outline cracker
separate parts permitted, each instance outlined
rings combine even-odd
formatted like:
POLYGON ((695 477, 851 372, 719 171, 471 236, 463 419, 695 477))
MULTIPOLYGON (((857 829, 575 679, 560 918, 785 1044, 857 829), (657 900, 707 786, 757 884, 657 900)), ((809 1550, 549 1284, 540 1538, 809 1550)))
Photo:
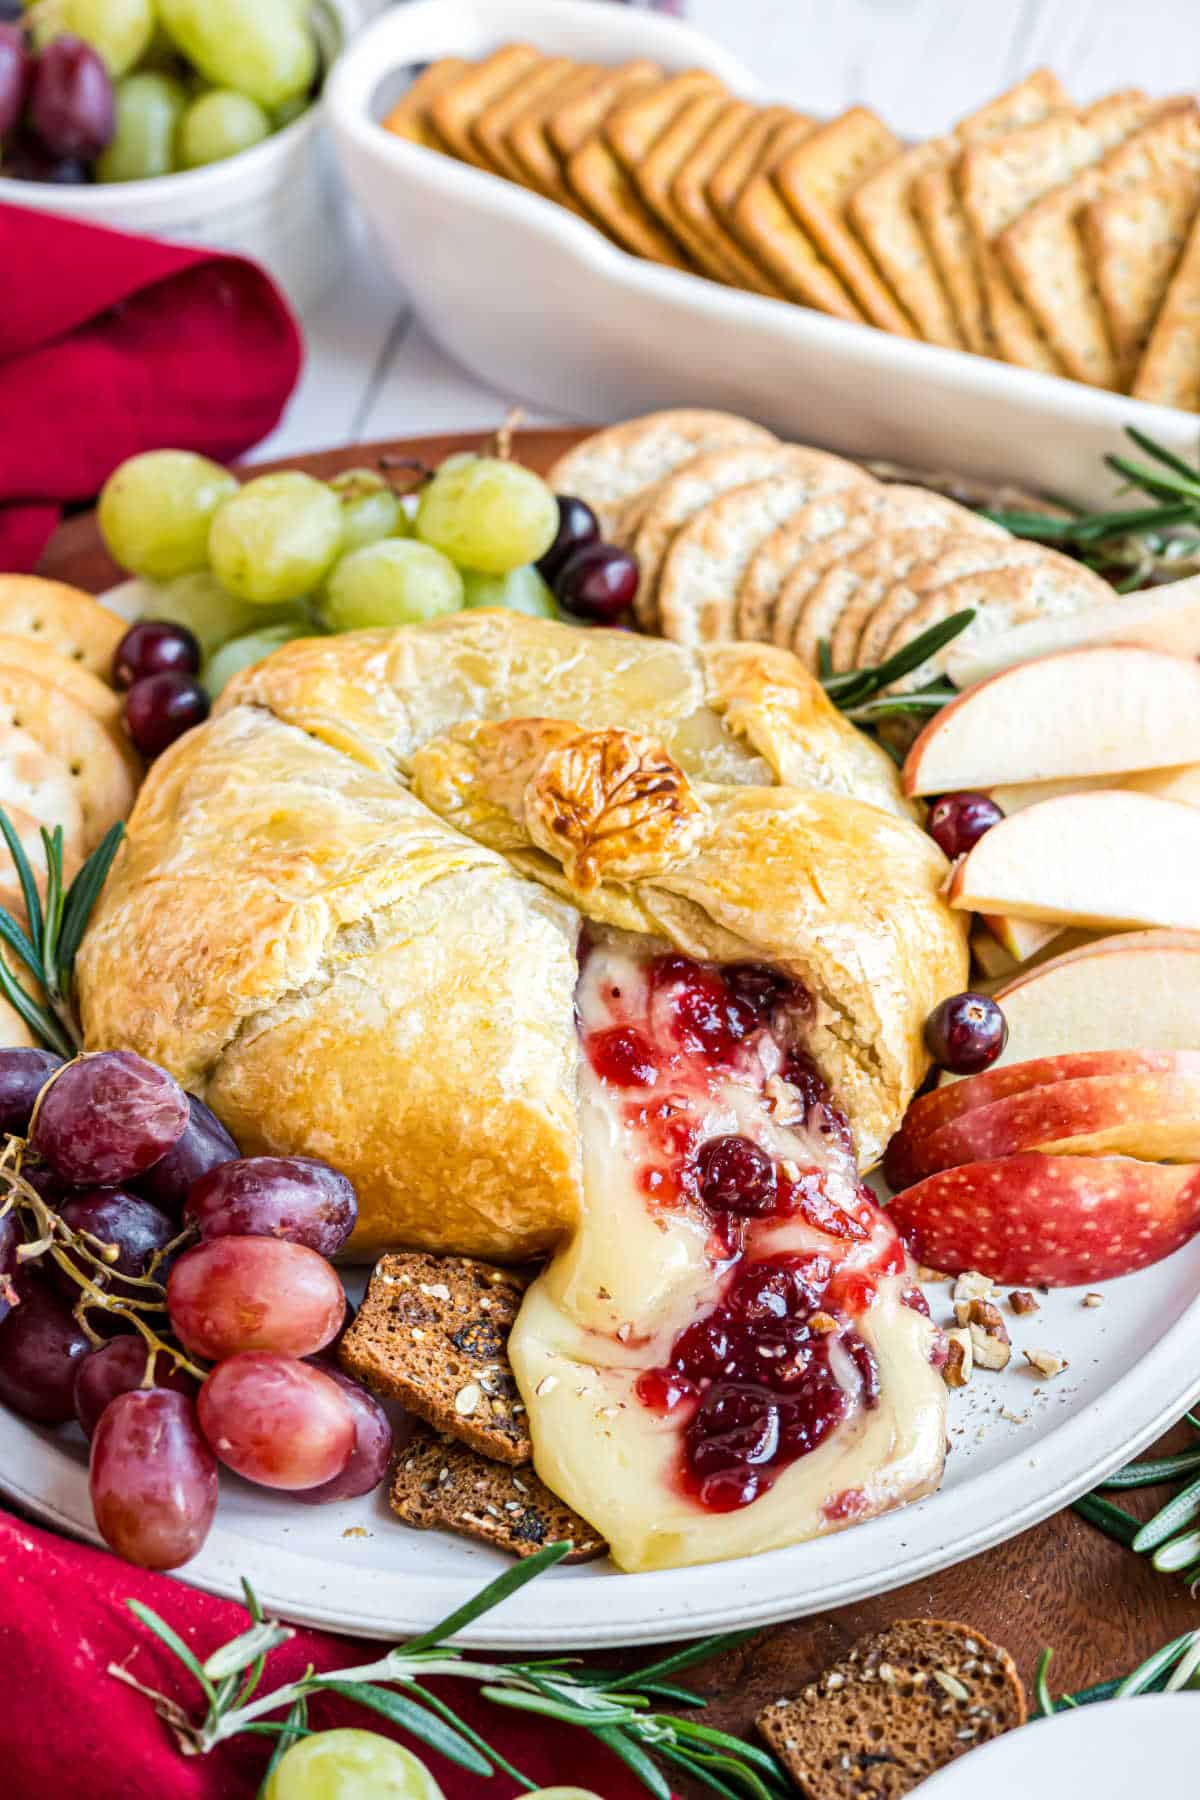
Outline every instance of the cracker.
MULTIPOLYGON (((705 146, 719 117, 728 102, 720 92, 701 93, 685 103, 633 171, 636 185, 646 206, 684 247, 702 274, 728 285, 740 285, 743 269, 726 256, 721 239, 696 228, 690 215, 677 203, 674 190, 677 177, 699 148, 705 146)), ((753 267, 745 257, 745 266, 753 267)))
MULTIPOLYGON (((12 816, 19 812, 50 830, 60 824, 64 832, 64 841, 79 850, 83 842, 83 817, 75 782, 64 762, 45 748, 25 730, 13 725, 0 725, 0 805, 12 816)), ((10 874, 7 852, 0 843, 0 870, 10 874)))
POLYGON ((523 108, 512 122, 507 133, 507 146, 520 172, 524 184, 576 212, 583 211, 566 185, 562 158, 549 137, 549 121, 564 107, 594 92, 609 77, 609 72, 587 65, 572 65, 569 73, 547 91, 538 95, 523 108))
POLYGON ((728 227, 708 190, 720 170, 730 163, 747 137, 757 137, 761 111, 740 100, 723 100, 707 131, 678 169, 672 188, 673 201, 693 233, 727 266, 735 283, 746 290, 777 298, 783 297, 779 285, 747 252, 728 227))
POLYGON ((526 69, 503 93, 488 104, 472 122, 470 129, 473 141, 487 164, 519 185, 525 185, 524 169, 508 143, 510 129, 527 109, 561 90, 566 82, 578 72, 578 64, 566 57, 546 57, 526 69))
POLYGON ((24 669, 64 692, 88 711, 112 733, 120 735, 122 709, 120 696, 105 682, 81 665, 36 639, 0 633, 0 665, 24 669))
POLYGON ((810 121, 799 117, 781 126, 771 139, 756 171, 747 180, 728 214, 734 232, 758 262, 765 267, 787 297, 848 321, 863 322, 866 317, 830 262, 823 257, 809 233, 802 227, 776 187, 775 173, 779 165, 814 132, 810 121))
POLYGON ((747 182, 774 159, 780 134, 786 129, 798 134, 802 129, 815 130, 817 121, 786 106, 776 106, 754 109, 754 116, 746 132, 730 148, 709 178, 707 196, 718 217, 732 230, 732 212, 747 182))
POLYGON ((27 575, 0 575, 0 634, 27 637, 75 662, 104 681, 109 679, 117 648, 128 624, 88 594, 62 583, 27 575))
POLYGON ((705 70, 689 69, 666 77, 629 98, 608 115, 602 128, 604 137, 630 173, 634 175, 649 152, 687 104, 702 95, 724 95, 725 91, 716 77, 705 70))
POLYGON ((449 87, 469 66, 465 58, 455 56, 438 59, 419 72, 401 98, 382 121, 383 127, 394 135, 444 154, 451 154, 450 147, 434 124, 429 110, 432 99, 449 87))
POLYGON ((977 574, 1002 572, 1016 568, 1036 566, 1040 560, 1042 547, 1002 534, 998 540, 969 530, 955 532, 949 538, 931 547, 925 559, 910 565, 908 570, 894 578, 865 622, 861 643, 863 663, 884 661, 903 623, 916 612, 930 593, 977 574))
POLYGON ((854 581, 853 593, 847 596, 847 604, 856 604, 862 621, 855 657, 856 667, 874 667, 881 659, 881 651, 892 628, 893 618, 887 617, 877 624, 877 618, 890 593, 914 572, 944 552, 977 543, 973 520, 970 525, 954 523, 947 527, 925 528, 901 528, 880 534, 847 560, 843 576, 854 581))
POLYGON ((734 414, 704 409, 672 409, 646 415, 594 433, 557 460, 545 477, 554 491, 582 497, 601 516, 604 527, 635 494, 662 480, 696 455, 742 443, 776 443, 774 434, 734 414))
POLYGON ((897 335, 914 336, 913 326, 850 231, 845 216, 846 205, 855 188, 900 153, 901 143, 876 114, 857 106, 809 136, 782 159, 773 176, 779 194, 835 271, 869 321, 897 335))
POLYGON ((528 45, 509 43, 480 61, 468 64, 458 76, 450 80, 430 98, 428 110, 433 127, 456 157, 488 172, 497 173, 496 167, 479 149, 472 135, 472 127, 484 111, 513 87, 522 76, 545 60, 540 52, 528 45))
POLYGON ((82 818, 84 855, 89 853, 113 824, 129 815, 136 792, 136 778, 130 764, 117 747, 108 731, 86 710, 57 689, 24 670, 0 668, 0 726, 18 726, 65 766, 73 780, 82 818))
POLYGON ((1200 210, 1200 168, 1195 173, 1166 176, 1102 198, 1084 210, 1079 226, 1114 350, 1118 386, 1124 389, 1132 378, 1185 245, 1188 233, 1200 210))
POLYGON ((1200 411, 1200 219, 1194 224, 1130 389, 1134 397, 1195 412, 1200 411))
POLYGON ((942 137, 903 150, 862 182, 850 196, 845 209, 850 222, 926 342, 960 349, 964 343, 937 267, 911 206, 913 184, 925 171, 943 165, 951 149, 951 140, 942 137))
POLYGON ((771 477, 730 491, 697 513, 676 535, 660 572, 659 606, 664 634, 678 642, 696 644, 731 638, 736 630, 735 597, 751 558, 772 531, 814 497, 864 482, 863 472, 854 465, 822 452, 812 452, 808 470, 771 477))
POLYGON ((545 132, 551 147, 564 162, 596 131, 613 108, 638 90, 662 79, 663 72, 659 65, 647 59, 636 59, 612 69, 599 71, 596 84, 573 96, 564 96, 546 118, 545 132))
POLYGON ((812 458, 823 454, 783 444, 746 444, 695 458, 658 487, 643 515, 633 544, 640 574, 635 613, 643 629, 657 629, 659 621, 657 594, 661 565, 678 530, 696 513, 728 491, 774 475, 812 468, 812 458))
POLYGON ((760 545, 747 567, 737 593, 737 636, 750 641, 772 642, 777 601, 791 572, 803 563, 820 561, 831 547, 836 556, 838 543, 868 527, 862 521, 873 516, 881 489, 865 483, 861 489, 854 486, 819 497, 801 507, 760 545))

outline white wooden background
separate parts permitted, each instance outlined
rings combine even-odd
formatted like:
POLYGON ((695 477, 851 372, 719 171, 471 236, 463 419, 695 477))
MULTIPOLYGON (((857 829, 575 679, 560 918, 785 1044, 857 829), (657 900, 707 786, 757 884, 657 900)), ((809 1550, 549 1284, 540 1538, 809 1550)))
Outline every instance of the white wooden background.
MULTIPOLYGON (((1076 97, 1084 101, 1115 87, 1139 85, 1154 93, 1169 93, 1200 80, 1200 0, 688 0, 688 16, 768 77, 781 98, 813 112, 831 114, 857 101, 873 107, 902 135, 931 135, 1043 62, 1051 65, 1076 97)), ((493 426, 508 402, 448 362, 414 321, 397 287, 361 238, 351 249, 350 263, 304 321, 309 350, 305 373, 282 426, 256 453, 265 458, 362 439, 493 426)))

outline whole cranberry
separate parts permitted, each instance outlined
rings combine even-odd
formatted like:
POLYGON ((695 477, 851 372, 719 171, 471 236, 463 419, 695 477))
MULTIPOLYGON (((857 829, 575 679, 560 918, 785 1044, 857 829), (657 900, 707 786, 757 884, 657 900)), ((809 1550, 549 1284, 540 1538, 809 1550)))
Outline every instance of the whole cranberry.
POLYGON ((928 816, 927 827, 929 833, 947 857, 952 860, 967 853, 989 829, 1001 821, 1004 816, 999 806, 987 795, 968 790, 944 795, 933 803, 928 816))
POLYGON ((924 1033, 926 1046, 934 1060, 943 1068, 956 1075, 976 1074, 989 1067, 1003 1051, 1008 1037, 1007 1022, 999 1005, 989 996, 968 991, 946 999, 928 1016, 924 1033))
POLYGON ((698 1159, 698 1184, 702 1200, 714 1210, 753 1216, 769 1214, 775 1210, 778 1199, 774 1164, 762 1149, 744 1136, 731 1134, 711 1140, 702 1146, 698 1159))

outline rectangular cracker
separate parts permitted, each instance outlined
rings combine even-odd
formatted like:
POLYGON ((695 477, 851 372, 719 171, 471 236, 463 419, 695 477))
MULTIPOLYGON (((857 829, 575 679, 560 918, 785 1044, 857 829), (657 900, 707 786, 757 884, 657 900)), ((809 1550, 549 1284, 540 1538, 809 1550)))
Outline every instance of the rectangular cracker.
MULTIPOLYGON (((1106 193, 1111 152, 1041 198, 1001 233, 995 244, 1013 286, 1036 317, 1043 332, 1068 374, 1081 381, 1111 390, 1119 386, 1119 365, 1079 226, 1081 209, 1106 193)), ((1131 129, 1126 139, 1169 119, 1173 111, 1190 106, 1190 101, 1142 102, 1127 108, 1131 129)))
POLYGON ((1130 390, 1134 397, 1200 413, 1200 219, 1193 226, 1130 390))
POLYGON ((1079 225, 1116 358, 1119 387, 1125 388, 1133 376, 1200 207, 1200 167, 1194 174, 1167 176, 1106 197, 1085 208, 1079 225))
POLYGON ((545 131, 551 147, 564 162, 598 129, 612 109, 639 89, 662 79, 661 67, 648 59, 636 59, 609 70, 601 70, 596 85, 572 97, 565 97, 557 108, 547 116, 545 131))
POLYGON ((724 94, 725 90, 715 76, 703 70, 691 69, 672 75, 632 96, 607 116, 602 128, 607 142, 629 172, 634 175, 650 150, 689 102, 702 95, 724 94))
POLYGON ((675 196, 675 183, 685 165, 708 143, 719 118, 728 103, 723 93, 704 93, 687 102, 637 166, 634 180, 648 208, 684 247, 703 273, 726 285, 741 286, 745 267, 753 267, 744 256, 738 264, 725 254, 723 240, 696 227, 690 214, 684 211, 675 196))
POLYGON ((606 80, 609 72, 590 65, 572 65, 571 72, 547 92, 539 95, 521 110, 507 131, 507 147, 520 169, 523 182, 549 198, 578 212, 582 210, 566 185, 562 157, 550 139, 548 123, 561 109, 585 97, 606 80))
POLYGON ((809 136, 780 161, 773 178, 779 194, 844 283, 869 321, 898 335, 914 336, 912 325, 849 228, 844 210, 854 188, 897 155, 902 145, 885 124, 865 107, 855 107, 809 136))
POLYGON ((454 155, 476 167, 495 173, 500 172, 478 149, 470 128, 483 111, 512 87, 519 78, 544 60, 541 53, 529 45, 512 43, 502 47, 481 61, 467 65, 465 70, 432 97, 428 110, 434 127, 454 155))
POLYGON ((384 128, 393 134, 424 147, 450 155, 450 148, 434 124, 429 110, 431 101, 462 75, 469 65, 463 57, 447 57, 430 64, 417 75, 409 87, 382 122, 384 128))
POLYGON ((850 196, 846 210, 850 222, 926 342, 960 349, 964 344, 939 272, 909 201, 914 183, 925 171, 944 165, 951 150, 951 140, 942 137, 905 149, 862 182, 850 196))
POLYGON ((957 187, 971 228, 975 267, 985 301, 988 327, 994 352, 1013 364, 1046 372, 1062 373, 1062 365, 1036 320, 1012 286, 994 245, 1000 234, 1041 197, 1098 161, 1143 122, 1151 103, 1135 89, 1105 98, 1078 114, 1062 113, 987 142, 968 146, 957 166, 957 187))
POLYGON ((776 280, 787 297, 848 321, 865 322, 866 317, 837 273, 785 203, 774 183, 775 168, 813 132, 809 120, 798 118, 781 125, 764 148, 757 170, 749 177, 732 207, 730 218, 737 237, 776 280))
MULTIPOLYGON (((969 224, 963 213, 952 174, 953 156, 943 164, 930 167, 913 179, 911 205, 950 302, 957 327, 968 348, 986 354, 988 344, 982 295, 974 268, 969 224)), ((1069 106, 1068 97, 1051 71, 1041 69, 959 122, 952 136, 953 146, 960 147, 1006 133, 1035 122, 1069 106)))
POLYGON ((756 110, 753 121, 743 137, 736 142, 709 178, 707 196, 713 208, 731 230, 733 209, 749 180, 760 172, 772 158, 775 142, 785 127, 816 129, 816 121, 783 106, 771 106, 756 110))
POLYGON ((524 170, 508 144, 509 130, 523 111, 540 99, 556 91, 579 66, 566 57, 545 57, 525 71, 499 96, 482 109, 470 125, 471 137, 486 162, 515 183, 525 185, 524 170))
POLYGON ((759 132, 760 110, 740 100, 724 100, 705 134, 677 170, 672 187, 672 201, 693 233, 728 267, 735 285, 773 297, 782 297, 782 290, 766 271, 761 268, 729 230, 709 194, 709 185, 723 167, 728 165, 748 137, 761 141, 759 132))

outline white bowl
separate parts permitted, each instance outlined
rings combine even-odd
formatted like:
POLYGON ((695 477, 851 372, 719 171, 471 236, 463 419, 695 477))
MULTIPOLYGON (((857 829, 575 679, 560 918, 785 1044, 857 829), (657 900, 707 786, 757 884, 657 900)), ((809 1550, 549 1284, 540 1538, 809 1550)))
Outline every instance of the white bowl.
MULTIPOLYGON (((292 123, 258 145, 222 162, 146 180, 72 187, 0 178, 0 202, 47 212, 67 214, 82 221, 167 240, 220 249, 252 257, 270 272, 300 311, 322 292, 345 261, 338 251, 344 206, 323 131, 325 108, 323 95, 292 123)), ((315 0, 311 14, 327 68, 362 20, 361 0, 315 0)))
POLYGON ((418 0, 387 12, 357 37, 327 83, 326 104, 341 165, 393 271, 409 291, 425 326, 450 354, 487 382, 546 408, 600 421, 681 403, 726 406, 753 415, 782 432, 840 450, 1021 483, 1092 505, 1107 502, 1115 489, 1102 453, 1127 448, 1122 427, 1134 423, 1181 454, 1194 454, 1200 434, 1195 416, 826 317, 799 306, 749 294, 635 259, 563 207, 467 165, 393 137, 377 123, 405 86, 410 67, 447 54, 480 55, 504 41, 527 40, 548 52, 609 63, 646 55, 670 67, 705 66, 747 99, 773 99, 746 68, 701 33, 660 14, 588 0, 418 0))

